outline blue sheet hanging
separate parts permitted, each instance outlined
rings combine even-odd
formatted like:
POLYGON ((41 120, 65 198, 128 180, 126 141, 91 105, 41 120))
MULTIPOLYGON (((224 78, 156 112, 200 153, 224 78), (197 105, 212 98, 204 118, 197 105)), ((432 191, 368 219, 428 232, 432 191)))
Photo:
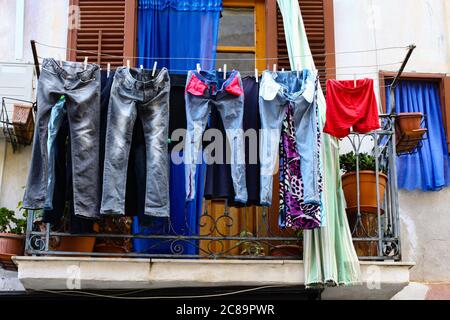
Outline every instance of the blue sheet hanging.
MULTIPOLYGON (((427 81, 401 80, 395 90, 396 112, 422 112, 425 116, 425 126, 428 130, 427 139, 422 141, 423 145, 416 153, 398 157, 397 161, 398 181, 399 188, 409 190, 438 191, 445 187, 450 185, 450 177, 449 158, 445 133, 441 109, 441 103, 438 83, 427 81)), ((386 104, 389 110, 390 103, 389 86, 386 86, 386 104)))
POLYGON ((166 67, 173 73, 186 73, 184 70, 195 69, 196 63, 200 63, 202 69, 211 69, 215 67, 215 61, 220 13, 222 9, 222 0, 139 0, 138 25, 138 57, 138 65, 142 65, 146 68, 152 68, 154 61, 158 61, 158 67, 166 67), (169 57, 172 59, 160 59, 169 57))
MULTIPOLYGON (((142 65, 146 68, 152 68, 155 59, 158 63, 158 68, 167 67, 171 73, 186 73, 187 70, 196 68, 196 64, 200 63, 202 69, 214 69, 215 61, 220 13, 222 8, 222 0, 139 0, 138 23, 138 58, 137 65, 142 65), (173 59, 159 59, 168 57, 173 59)), ((185 187, 184 164, 170 163, 170 189, 171 221, 170 226, 167 219, 157 219, 153 222, 151 227, 142 226, 138 217, 133 217, 132 234, 187 235, 199 235, 199 222, 202 211, 202 202, 206 167, 205 163, 199 164, 197 168, 196 183, 196 200, 185 204, 185 187)), ((198 254, 198 241, 172 241, 133 239, 133 251, 138 252, 143 252, 155 254, 198 254)), ((180 110, 184 110, 184 106, 180 106, 180 110)))

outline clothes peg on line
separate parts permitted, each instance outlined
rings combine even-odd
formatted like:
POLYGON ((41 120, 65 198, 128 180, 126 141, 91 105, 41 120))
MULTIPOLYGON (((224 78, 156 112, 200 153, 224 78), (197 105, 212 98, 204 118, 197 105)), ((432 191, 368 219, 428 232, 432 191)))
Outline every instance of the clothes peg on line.
POLYGON ((88 61, 88 57, 86 56, 85 55, 84 64, 84 70, 88 69, 87 68, 88 61))
POLYGON ((198 72, 202 71, 201 70, 200 63, 197 63, 196 66, 197 73, 198 72))
POLYGON ((227 66, 225 63, 223 66, 223 79, 226 79, 227 67, 227 66))
POLYGON ((356 78, 356 74, 353 75, 354 84, 354 88, 358 87, 357 86, 356 78))
POLYGON ((127 68, 130 69, 130 60, 127 60, 127 68))
POLYGON ((143 71, 144 69, 143 65, 141 63, 140 68, 140 70, 143 71))
POLYGON ((259 69, 255 68, 255 77, 256 83, 258 83, 258 79, 259 75, 258 70, 259 69))
POLYGON ((222 68, 220 68, 219 67, 218 72, 222 72, 222 68))
POLYGON ((59 63, 62 68, 63 66, 63 62, 60 54, 58 54, 59 63))
POLYGON ((155 61, 153 66, 152 73, 152 77, 154 77, 156 73, 157 65, 157 61, 155 61))
POLYGON ((283 72, 286 70, 283 68, 280 70, 283 72))
POLYGON ((107 78, 109 78, 111 69, 111 64, 109 63, 107 63, 107 78))
POLYGON ((273 72, 277 72, 277 65, 275 64, 273 64, 273 72))
POLYGON ((301 64, 297 63, 296 68, 296 74, 298 79, 300 75, 299 74, 300 69, 300 65, 301 64))

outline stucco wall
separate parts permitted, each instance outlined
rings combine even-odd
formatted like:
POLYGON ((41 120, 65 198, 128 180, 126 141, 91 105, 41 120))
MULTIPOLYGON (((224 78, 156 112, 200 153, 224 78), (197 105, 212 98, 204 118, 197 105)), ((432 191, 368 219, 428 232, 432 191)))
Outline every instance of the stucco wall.
MULTIPOLYGON (((341 52, 389 47, 405 46, 414 43, 417 47, 405 71, 450 73, 450 0, 334 0, 336 52, 341 52)), ((399 191, 401 222, 401 231, 404 261, 413 261, 417 264, 411 271, 411 281, 450 281, 450 187, 438 192, 413 192, 399 191)), ((379 89, 377 74, 379 70, 397 70, 400 64, 384 65, 402 61, 406 50, 395 49, 361 54, 338 54, 336 58, 338 79, 353 79, 353 73, 368 73, 356 76, 374 78, 377 94, 379 89), (369 67, 341 68, 351 66, 367 66, 380 65, 379 67, 369 67)))
MULTIPOLYGON (((30 41, 32 39, 42 43, 63 47, 67 47, 68 6, 69 0, 25 0, 24 20, 23 53, 23 60, 15 60, 15 53, 14 49, 17 32, 16 28, 16 1, 8 0, 0 0, 0 62, 21 62, 26 63, 33 62, 30 41)), ((21 148, 18 152, 13 153, 10 145, 6 143, 2 135, 0 138, 0 164, 1 168, 0 193, 0 207, 6 207, 15 210, 18 202, 23 196, 23 188, 25 185, 28 172, 28 167, 31 156, 31 146, 21 148)), ((60 57, 65 58, 66 54, 66 50, 57 49, 38 46, 38 55, 42 57, 60 57)))

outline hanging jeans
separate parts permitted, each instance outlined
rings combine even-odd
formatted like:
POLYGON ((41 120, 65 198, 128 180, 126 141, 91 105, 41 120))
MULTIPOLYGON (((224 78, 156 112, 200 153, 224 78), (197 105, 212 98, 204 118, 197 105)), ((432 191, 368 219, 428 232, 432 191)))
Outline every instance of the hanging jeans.
POLYGON ((169 217, 170 212, 169 195, 169 165, 168 142, 169 112, 169 102, 170 82, 168 70, 163 68, 155 78, 146 70, 132 69, 121 67, 116 70, 112 87, 108 111, 102 198, 101 209, 101 214, 125 214, 125 200, 127 169, 134 125, 137 117, 142 122, 146 144, 146 175, 145 214, 149 216, 162 217, 169 217))
POLYGON ((244 98, 242 82, 239 72, 233 70, 226 79, 223 79, 223 73, 214 71, 190 71, 187 78, 185 95, 186 107, 187 129, 184 158, 186 171, 185 170, 186 182, 186 200, 191 201, 195 199, 195 176, 197 164, 200 163, 199 153, 201 148, 202 135, 205 130, 211 109, 211 104, 214 104, 221 115, 227 138, 229 140, 231 148, 231 172, 235 194, 235 201, 243 203, 247 203, 247 197, 243 124, 244 102, 244 98))
POLYGON ((319 147, 317 115, 317 103, 316 99, 317 83, 313 75, 307 70, 302 71, 278 72, 264 71, 260 86, 260 114, 262 131, 260 138, 261 184, 261 205, 270 206, 272 202, 273 175, 276 170, 282 124, 289 104, 293 107, 293 118, 295 129, 296 147, 300 157, 300 167, 304 190, 304 204, 321 204, 320 190, 318 181, 319 177, 319 147))
POLYGON ((47 145, 48 137, 48 125, 52 110, 62 95, 66 96, 66 107, 70 128, 73 174, 74 210, 76 215, 92 218, 98 217, 99 197, 99 161, 100 71, 98 65, 88 64, 85 70, 83 63, 65 62, 61 66, 53 59, 44 59, 37 89, 37 97, 38 107, 31 163, 23 204, 24 208, 34 210, 43 208, 45 203, 49 170, 47 145))
POLYGON ((56 177, 55 170, 56 141, 58 133, 64 121, 64 117, 66 116, 65 98, 63 96, 51 110, 50 119, 48 125, 48 138, 47 142, 48 162, 48 177, 46 198, 44 206, 44 210, 53 210, 53 198, 55 185, 55 181, 56 177))

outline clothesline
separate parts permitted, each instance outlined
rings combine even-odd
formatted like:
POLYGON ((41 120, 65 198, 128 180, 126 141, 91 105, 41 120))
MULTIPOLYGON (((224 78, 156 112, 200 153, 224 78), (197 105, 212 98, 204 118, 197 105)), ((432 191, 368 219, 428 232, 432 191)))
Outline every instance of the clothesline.
MULTIPOLYGON (((72 51, 87 53, 97 56, 104 56, 118 58, 133 59, 156 60, 203 60, 212 61, 216 60, 227 61, 244 61, 267 60, 289 60, 289 56, 258 58, 224 58, 218 59, 195 57, 149 57, 127 56, 114 55, 103 53, 99 51, 83 50, 79 49, 60 46, 46 44, 36 41, 34 42, 40 45, 46 47, 61 49, 72 51)), ((371 49, 350 51, 334 52, 328 52, 321 54, 302 55, 292 56, 294 58, 310 57, 312 56, 317 57, 321 57, 330 55, 334 55, 351 54, 373 52, 389 50, 402 49, 408 49, 410 46, 390 46, 392 47, 387 47, 371 49)))
MULTIPOLYGON (((338 76, 359 76, 376 75, 380 72, 376 71, 370 72, 344 73, 333 73, 321 71, 318 70, 317 73, 319 76, 319 81, 324 84, 326 80, 334 80, 338 76)), ((359 66, 347 67, 352 68, 376 67, 394 65, 400 64, 402 62, 397 62, 395 63, 383 64, 375 65, 359 66)), ((169 72, 181 73, 185 73, 192 70, 182 69, 168 69, 169 72)), ((240 73, 247 75, 247 74, 254 75, 255 70, 239 70, 240 73)), ((387 76, 384 78, 390 80, 395 78, 394 76, 387 76)), ((389 87, 391 85, 384 85, 378 87, 381 88, 389 87)), ((335 70, 338 68, 327 68, 323 70, 335 70)), ((39 59, 44 59, 44 57, 38 56, 39 59)), ((38 64, 42 67, 42 62, 38 64)), ((288 69, 283 71, 289 71, 288 69)), ((35 64, 27 63, 33 65, 35 64)), ((277 71, 282 71, 281 69, 277 71)))

